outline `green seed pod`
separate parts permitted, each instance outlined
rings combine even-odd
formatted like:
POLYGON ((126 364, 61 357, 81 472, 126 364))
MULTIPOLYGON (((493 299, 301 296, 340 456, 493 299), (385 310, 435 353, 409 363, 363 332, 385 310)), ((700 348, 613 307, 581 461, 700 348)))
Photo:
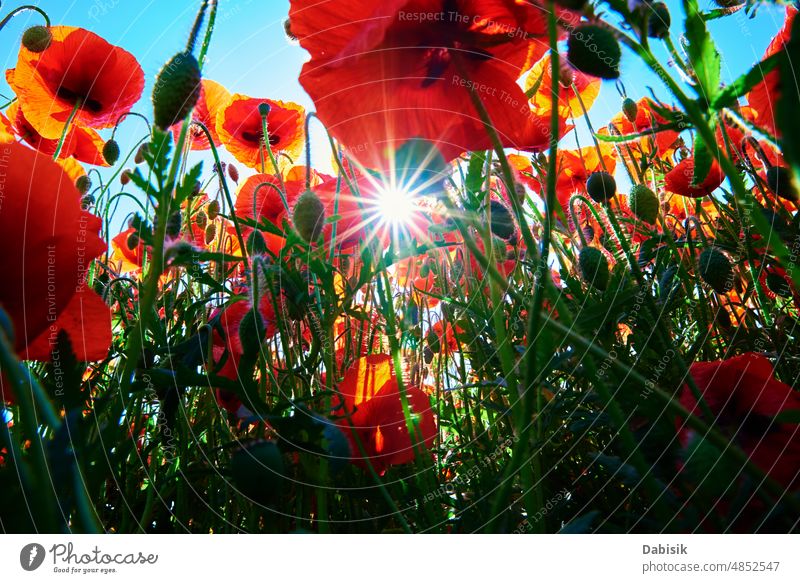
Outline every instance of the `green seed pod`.
POLYGON ((591 198, 597 202, 607 202, 616 195, 616 183, 614 177, 608 173, 603 171, 599 171, 591 174, 588 179, 586 185, 587 192, 591 198))
POLYGON ((724 294, 730 291, 733 287, 733 270, 729 259, 724 253, 713 247, 708 247, 701 252, 699 259, 699 273, 702 279, 713 289, 718 293, 724 294))
POLYGON ((235 452, 232 457, 230 469, 233 482, 243 495, 261 504, 269 504, 275 501, 281 494, 284 486, 286 470, 280 450, 275 442, 263 440, 254 442, 243 447, 235 452))
POLYGON ((606 28, 595 24, 581 24, 573 29, 568 38, 568 59, 574 68, 589 75, 606 79, 617 79, 619 75, 619 65, 621 54, 619 43, 613 33, 606 28))
POLYGON ((316 194, 310 190, 306 190, 299 198, 295 205, 293 215, 293 222, 296 229, 302 238, 309 243, 316 241, 322 233, 326 215, 324 206, 316 194))
POLYGON ((41 53, 49 47, 53 39, 51 31, 48 27, 37 25, 29 28, 23 33, 22 40, 22 45, 28 50, 34 53, 41 53))
POLYGON ((622 111, 626 118, 632 123, 634 123, 637 117, 638 113, 638 105, 633 99, 626 97, 622 103, 622 111))
POLYGON ((156 126, 165 130, 186 118, 198 101, 201 90, 201 74, 199 64, 196 58, 189 51, 176 54, 161 70, 156 78, 152 98, 154 109, 154 119, 156 126))
POLYGON ((118 160, 120 156, 120 148, 117 142, 113 139, 109 139, 104 145, 102 152, 104 160, 110 165, 114 165, 118 160))
POLYGON ((606 290, 609 280, 609 268, 607 260, 605 256, 599 249, 592 247, 583 247, 579 254, 579 265, 582 278, 589 284, 601 290, 606 290))
POLYGON ((514 235, 516 230, 513 218, 507 207, 499 201, 493 200, 490 202, 491 216, 490 227, 493 234, 505 240, 509 239, 514 235))
POLYGON ((660 210, 660 204, 657 196, 646 186, 641 184, 637 184, 632 187, 629 196, 629 206, 634 215, 638 218, 650 224, 655 224, 660 210))

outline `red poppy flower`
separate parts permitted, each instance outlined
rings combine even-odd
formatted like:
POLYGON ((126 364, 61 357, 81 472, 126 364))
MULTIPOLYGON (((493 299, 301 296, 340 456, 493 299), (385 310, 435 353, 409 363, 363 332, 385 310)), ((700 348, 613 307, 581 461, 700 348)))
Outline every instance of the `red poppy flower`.
POLYGON ((0 144, 11 143, 15 141, 15 133, 11 121, 4 115, 0 112, 0 144))
MULTIPOLYGON (((755 118, 756 125, 765 129, 777 137, 781 136, 780 128, 777 127, 775 119, 775 107, 780 95, 781 87, 780 70, 772 70, 764 76, 763 81, 756 85, 747 96, 747 101, 755 118)), ((764 55, 764 59, 784 50, 790 37, 793 22, 798 10, 794 7, 787 7, 785 17, 784 25, 777 35, 770 43, 764 55)))
MULTIPOLYGON (((209 131, 215 146, 219 147, 221 142, 216 127, 217 114, 226 106, 230 99, 231 95, 222 85, 209 79, 202 79, 200 96, 192 114, 192 119, 203 124, 209 131)), ((210 148, 207 136, 201 129, 191 126, 189 140, 191 150, 206 150, 210 148)), ((180 123, 173 126, 172 131, 176 138, 180 128, 180 123)))
POLYGON ((72 181, 57 164, 45 156, 18 144, 10 144, 0 148, 0 159, 6 161, 3 203, 0 207, 0 248, 16 251, 6 253, 3 264, 6 281, 0 288, 0 304, 9 315, 14 327, 16 349, 24 359, 49 359, 52 343, 60 331, 66 332, 78 357, 84 361, 105 358, 111 339, 110 312, 102 300, 92 291, 85 287, 84 279, 92 260, 105 251, 106 245, 98 235, 102 223, 100 219, 82 210, 80 204, 80 196, 72 181))
POLYGON ((665 175, 665 188, 670 192, 684 196, 695 198, 699 198, 710 194, 721 185, 725 178, 724 174, 716 161, 712 162, 711 168, 707 176, 700 184, 696 185, 692 184, 694 170, 694 161, 692 157, 687 157, 679 162, 676 166, 665 175))
MULTIPOLYGON (((613 117, 611 122, 622 135, 627 135, 645 132, 659 126, 666 125, 670 121, 655 110, 655 103, 649 98, 642 98, 637 103, 637 115, 634 121, 630 122, 624 114, 620 113, 613 117)), ((638 144, 642 152, 649 153, 652 149, 652 142, 654 142, 657 153, 661 156, 668 156, 675 146, 680 137, 679 132, 674 130, 666 130, 639 139, 638 144)))
MULTIPOLYGON (((91 165, 108 166, 103 156, 104 140, 96 131, 73 124, 66 136, 58 158, 67 158, 71 157, 91 165)), ((11 121, 13 130, 21 139, 37 150, 51 157, 56 151, 59 139, 50 140, 43 138, 27 120, 17 102, 9 107, 7 111, 11 121)))
POLYGON ((459 326, 455 326, 449 322, 445 323, 444 321, 440 320, 432 325, 430 333, 434 334, 438 342, 439 353, 448 354, 456 352, 459 348, 459 342, 455 335, 462 335, 465 331, 459 326))
MULTIPOLYGON (((797 423, 773 421, 775 416, 785 411, 800 411, 800 395, 788 385, 775 379, 772 364, 764 357, 755 353, 748 353, 721 361, 698 362, 691 365, 690 373, 715 417, 715 423, 730 433, 755 464, 786 488, 793 489, 800 487, 800 428, 797 423)), ((699 407, 688 387, 684 387, 680 400, 681 404, 696 414, 700 414, 699 407)), ((682 443, 687 444, 691 437, 691 431, 685 428, 681 434, 682 443)))
POLYGON ((470 88, 474 89, 484 105, 504 145, 525 149, 547 147, 547 124, 540 128, 516 79, 546 51, 546 20, 544 11, 534 3, 515 0, 389 0, 382 2, 354 0, 345 3, 328 0, 292 0, 290 12, 291 31, 312 57, 303 69, 299 80, 314 101, 319 116, 330 132, 346 146, 347 154, 369 167, 386 167, 389 152, 409 138, 422 138, 433 142, 448 160, 464 151, 491 148, 491 142, 470 98, 470 88))
MULTIPOLYGON (((581 101, 588 112, 599 95, 602 79, 584 74, 569 67, 562 58, 560 75, 561 83, 559 94, 559 116, 565 119, 578 117, 582 116, 581 101), (577 91, 577 95, 573 87, 573 83, 577 91)), ((535 64, 526 77, 525 91, 535 90, 531 99, 531 104, 536 111, 549 117, 552 104, 552 89, 551 56, 549 52, 535 64)))
POLYGON ((302 152, 305 111, 301 106, 294 103, 254 98, 239 94, 233 94, 216 117, 216 127, 220 141, 238 161, 253 169, 271 169, 269 156, 263 145, 263 126, 259 106, 265 104, 269 106, 269 112, 267 116, 267 127, 270 149, 274 152, 284 152, 294 159, 302 152))
MULTIPOLYGON (((244 318, 253 307, 249 301, 239 300, 213 312, 208 320, 212 321, 217 320, 213 328, 212 341, 212 350, 213 364, 212 369, 216 370, 216 375, 237 382, 239 378, 239 367, 244 350, 239 332, 239 328, 244 318)), ((263 322, 266 328, 265 338, 272 338, 278 331, 275 325, 274 310, 270 296, 264 295, 259 304, 259 311, 263 322)), ((238 413, 242 404, 236 395, 224 389, 216 389, 217 402, 232 414, 238 413)))
MULTIPOLYGON (((235 209, 238 216, 259 222, 266 219, 278 227, 282 226, 282 219, 288 213, 280 194, 281 184, 276 176, 265 174, 256 174, 246 179, 239 187, 235 204, 235 209)), ((296 180, 284 181, 286 201, 290 212, 297 199, 305 189, 305 177, 296 180)))
POLYGON ((112 45, 90 31, 72 27, 55 26, 50 28, 54 40, 43 53, 33 53, 21 46, 16 68, 7 71, 7 81, 17 95, 25 117, 41 136, 47 139, 59 139, 63 131, 64 125, 77 105, 74 124, 96 128, 110 127, 139 100, 144 86, 144 74, 136 59, 128 52, 112 45))
POLYGON ((380 354, 367 356, 360 359, 350 368, 339 386, 341 407, 336 410, 336 415, 349 415, 349 421, 343 420, 339 424, 350 441, 354 462, 362 466, 366 465, 365 459, 361 454, 350 429, 351 424, 364 448, 371 465, 381 474, 389 467, 414 462, 416 450, 432 446, 437 432, 436 424, 428 396, 416 386, 405 386, 405 392, 412 419, 416 427, 415 440, 410 437, 402 405, 400 393, 391 355, 380 354))

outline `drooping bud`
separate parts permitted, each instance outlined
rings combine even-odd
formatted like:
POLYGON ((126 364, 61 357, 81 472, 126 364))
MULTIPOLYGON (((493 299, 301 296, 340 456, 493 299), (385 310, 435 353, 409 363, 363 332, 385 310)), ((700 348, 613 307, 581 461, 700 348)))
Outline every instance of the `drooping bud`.
POLYGON ((145 161, 145 157, 149 150, 149 143, 145 142, 139 147, 134 157, 134 164, 140 164, 145 161))
POLYGON ((86 194, 90 190, 91 186, 91 181, 87 175, 82 175, 76 179, 75 185, 78 190, 80 194, 86 194))
POLYGON ((648 21, 648 36, 652 38, 665 38, 669 33, 669 29, 671 22, 671 18, 669 10, 667 6, 664 2, 657 2, 650 5, 650 11, 648 21))
POLYGON ((576 69, 589 75, 606 79, 616 79, 620 76, 619 67, 621 52, 619 44, 613 33, 606 28, 595 24, 583 24, 574 28, 568 37, 568 60, 576 69))
POLYGON ((154 120, 156 125, 164 131, 187 117, 198 101, 201 90, 201 74, 199 64, 194 55, 188 52, 177 53, 161 70, 156 79, 152 97, 154 109, 154 120))
POLYGON ((201 229, 205 229, 208 223, 208 217, 204 211, 200 210, 195 216, 195 222, 197 226, 201 229))
POLYGON ((772 166, 766 170, 766 183, 772 193, 781 198, 791 201, 795 201, 798 199, 797 194, 792 183, 791 173, 789 169, 783 166, 772 166))
POLYGON ((699 273, 702 279, 713 289, 717 292, 723 294, 729 292, 733 287, 733 271, 731 263, 727 256, 719 250, 713 247, 708 247, 701 252, 699 259, 699 273))
POLYGON ((118 160, 120 156, 120 148, 117 142, 114 139, 110 139, 104 144, 102 152, 104 160, 110 165, 114 165, 118 160))
POLYGON ((293 222, 296 229, 302 238, 309 243, 317 240, 321 234, 325 220, 325 209, 323 204, 315 193, 310 190, 306 190, 299 198, 295 205, 293 215, 293 222))
POLYGON ((504 204, 498 201, 493 200, 490 202, 491 214, 490 227, 493 234, 505 240, 510 239, 515 232, 515 226, 513 218, 511 214, 504 204))
POLYGON ((790 285, 786 278, 779 274, 773 271, 769 271, 766 276, 766 284, 769 290, 778 296, 783 297, 790 297, 792 293, 790 285))
POLYGON ((216 223, 209 223, 205 231, 205 243, 208 245, 213 241, 216 236, 216 223))
POLYGON ((607 202, 616 195, 616 183, 614 177, 608 173, 603 171, 599 171, 591 174, 588 179, 586 185, 587 192, 591 198, 597 202, 607 202))
POLYGON ((583 247, 579 254, 579 265, 582 278, 589 284, 601 290, 606 290, 609 279, 609 269, 607 260, 604 254, 599 249, 592 247, 583 247))
POLYGON ((213 221, 219 215, 220 209, 220 203, 216 200, 212 200, 207 206, 207 214, 209 219, 213 221))
POLYGON ((240 175, 238 170, 236 166, 232 164, 228 164, 227 168, 229 177, 236 183, 238 183, 240 175))
POLYGON ((657 219, 660 207, 658 197, 646 186, 641 184, 637 184, 632 187, 629 196, 629 206, 633 214, 638 218, 650 224, 655 224, 657 219))
POLYGON ((265 325, 262 317, 257 309, 251 307, 247 312, 240 323, 238 331, 240 341, 245 355, 254 355, 258 353, 261 347, 261 343, 264 337, 265 329, 265 325))
POLYGON ((131 178, 131 171, 130 169, 126 169, 121 172, 120 177, 120 183, 124 186, 128 184, 130 182, 131 178))
POLYGON ((23 33, 22 40, 22 45, 28 50, 34 53, 41 53, 49 47, 53 39, 52 34, 49 28, 45 26, 37 25, 29 28, 23 33))
POLYGON ((253 230, 248 237, 246 245, 247 245, 247 251, 249 256, 258 255, 264 255, 267 251, 267 247, 265 239, 262 233, 257 230, 253 230))
POLYGON ((622 103, 622 111, 626 118, 632 123, 634 123, 637 117, 638 113, 638 105, 632 98, 626 97, 622 103))

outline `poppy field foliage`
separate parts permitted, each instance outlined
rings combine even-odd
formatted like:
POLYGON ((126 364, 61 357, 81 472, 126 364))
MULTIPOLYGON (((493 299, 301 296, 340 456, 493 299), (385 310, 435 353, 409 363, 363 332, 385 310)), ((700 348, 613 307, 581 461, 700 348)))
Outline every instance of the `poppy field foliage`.
POLYGON ((215 0, 198 0, 196 19, 183 23, 189 42, 165 34, 176 54, 148 81, 136 55, 88 30, 54 22, 36 5, 0 9, 0 36, 13 64, 4 75, 13 94, 0 105, 0 414, 0 528, 6 532, 530 533, 795 532, 800 520, 800 148, 799 27, 792 2, 683 0, 680 6, 637 0, 291 0, 284 33, 308 55, 297 78, 313 103, 313 111, 275 94, 248 95, 204 76, 220 8, 215 0), (763 10, 780 10, 784 22, 753 67, 729 80, 708 23, 730 26, 763 10), (639 94, 626 93, 627 64, 656 75, 661 84, 639 94), (5 24, 31 10, 41 20, 12 45, 5 24), (602 86, 621 95, 613 116, 595 114, 602 86), (328 160, 312 158, 311 133, 329 143, 328 160), (123 132, 139 142, 124 148, 123 132))

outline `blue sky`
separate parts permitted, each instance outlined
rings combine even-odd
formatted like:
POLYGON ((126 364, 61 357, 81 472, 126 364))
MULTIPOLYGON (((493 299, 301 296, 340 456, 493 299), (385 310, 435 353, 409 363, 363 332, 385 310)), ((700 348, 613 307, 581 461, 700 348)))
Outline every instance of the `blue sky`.
MULTIPOLYGON (((306 53, 302 48, 287 41, 283 32, 283 20, 288 16, 289 0, 220 0, 218 18, 205 75, 220 82, 230 90, 255 96, 294 101, 313 110, 313 105, 297 81, 306 53)), ((151 116, 149 98, 152 81, 162 64, 184 46, 199 0, 140 0, 134 3, 117 0, 44 0, 36 4, 49 13, 53 23, 84 27, 133 53, 143 67, 148 84, 136 110, 151 116)), ((743 13, 710 23, 710 29, 723 55, 723 77, 729 81, 744 72, 758 60, 782 23, 783 7, 761 7, 756 19, 750 20, 743 13)), ((650 86, 668 102, 668 96, 657 78, 647 72, 634 56, 625 54, 621 73, 629 96, 638 98, 648 94, 646 87, 650 86)), ((30 12, 16 18, 0 34, 5 49, 2 54, 4 69, 15 66, 16 52, 13 48, 26 27, 42 22, 37 14, 30 12)), ((591 114, 598 127, 619 110, 620 100, 613 83, 606 81, 591 114)), ((321 129, 317 127, 314 142, 314 164, 323 169, 330 168, 330 156, 321 129)), ((143 135, 144 128, 131 119, 118 133, 122 147, 143 135)), ((683 17, 680 1, 672 0, 667 3, 671 8, 674 39, 681 26, 683 17)), ((0 12, 4 13, 24 2, 7 0, 0 12)), ((712 8, 712 0, 700 0, 701 8, 712 8)), ((9 91, 3 80, 0 84, 0 92, 8 96, 9 91)), ((564 144, 570 148, 575 142, 568 138, 564 144)), ((665 63, 666 51, 659 53, 665 63)), ((582 136, 581 142, 587 145, 586 136, 582 136)))

